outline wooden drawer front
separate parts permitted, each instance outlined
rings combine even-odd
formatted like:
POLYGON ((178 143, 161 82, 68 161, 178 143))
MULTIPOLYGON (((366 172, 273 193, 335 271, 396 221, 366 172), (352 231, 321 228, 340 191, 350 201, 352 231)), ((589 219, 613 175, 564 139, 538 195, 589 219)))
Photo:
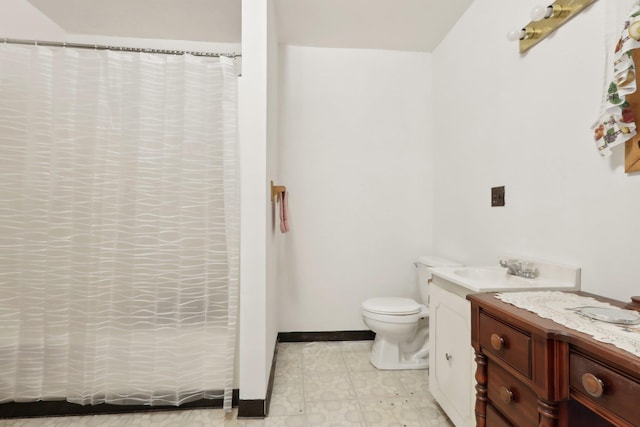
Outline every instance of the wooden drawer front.
POLYGON ((570 385, 572 393, 578 394, 582 399, 592 403, 605 413, 612 413, 630 422, 634 425, 640 425, 640 412, 639 408, 640 384, 632 379, 622 375, 605 366, 577 353, 571 352, 570 357, 570 385))
POLYGON ((489 361, 488 366, 488 396, 490 403, 515 425, 519 427, 526 427, 530 426, 534 427, 538 426, 537 396, 530 388, 493 362, 489 361))
POLYGON ((530 336, 512 327, 485 314, 480 313, 479 341, 483 351, 486 353, 494 355, 501 359, 529 378, 531 377, 531 340, 530 336))
POLYGON ((490 405, 487 405, 486 412, 486 426, 491 427, 512 427, 512 425, 501 416, 497 410, 490 405))

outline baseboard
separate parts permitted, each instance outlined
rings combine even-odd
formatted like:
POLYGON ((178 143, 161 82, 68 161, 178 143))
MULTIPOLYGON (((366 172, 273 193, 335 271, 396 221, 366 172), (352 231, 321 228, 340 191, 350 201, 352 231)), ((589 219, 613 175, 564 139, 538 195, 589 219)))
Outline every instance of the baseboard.
POLYGON ((255 399, 251 400, 245 399, 240 399, 238 405, 238 413, 237 418, 265 418, 265 399, 255 399))
POLYGON ((310 332, 282 332, 278 333, 278 342, 302 342, 325 341, 349 341, 372 340, 375 338, 375 332, 368 330, 357 330, 353 331, 332 331, 310 332))
POLYGON ((279 343, 277 336, 275 342, 273 355, 270 373, 265 402, 265 416, 268 416, 273 388, 274 381, 277 361, 278 341, 279 343))
MULTIPOLYGON (((190 409, 219 408, 223 408, 223 398, 216 399, 202 399, 191 402, 185 403, 179 406, 119 405, 110 404, 82 405, 72 403, 65 401, 12 402, 0 404, 0 419, 17 418, 30 418, 60 416, 73 416, 107 414, 114 414, 163 411, 170 411, 190 409)), ((239 398, 239 393, 238 389, 233 389, 232 402, 234 407, 238 406, 239 398)))
POLYGON ((238 405, 238 413, 237 418, 264 418, 268 416, 271 398, 272 393, 277 360, 278 338, 277 339, 274 347, 274 351, 266 394, 266 398, 264 400, 260 399, 250 400, 239 400, 238 405))

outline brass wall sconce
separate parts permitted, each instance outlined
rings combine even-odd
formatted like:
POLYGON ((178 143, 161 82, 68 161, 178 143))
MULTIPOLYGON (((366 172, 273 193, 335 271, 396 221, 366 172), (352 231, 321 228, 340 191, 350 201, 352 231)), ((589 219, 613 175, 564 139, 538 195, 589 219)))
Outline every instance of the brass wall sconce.
POLYGON ((508 40, 513 41, 519 41, 519 51, 523 53, 538 43, 581 11, 596 0, 557 0, 549 6, 537 6, 532 9, 531 14, 532 21, 520 30, 510 31, 507 35, 508 40))

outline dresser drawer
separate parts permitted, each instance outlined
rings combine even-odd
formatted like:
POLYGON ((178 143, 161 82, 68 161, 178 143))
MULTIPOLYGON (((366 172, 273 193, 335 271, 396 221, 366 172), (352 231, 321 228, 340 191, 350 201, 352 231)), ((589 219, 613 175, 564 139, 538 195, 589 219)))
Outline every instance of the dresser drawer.
POLYGON ((487 405, 486 412, 486 426, 493 427, 513 427, 511 423, 504 419, 497 410, 490 405, 487 405))
POLYGON ((527 334, 507 324, 497 320, 481 312, 479 319, 479 343, 485 353, 492 354, 505 362, 529 378, 531 377, 531 337, 527 334))
POLYGON ((495 363, 489 360, 487 368, 487 385, 489 402, 493 406, 516 426, 521 427, 536 427, 538 423, 537 398, 536 394, 525 384, 514 377, 495 363))
POLYGON ((604 413, 614 414, 628 421, 634 425, 640 425, 640 412, 638 408, 638 396, 640 396, 640 384, 636 381, 613 370, 606 366, 578 353, 572 352, 570 356, 570 382, 571 392, 580 400, 585 400, 594 404, 604 413))

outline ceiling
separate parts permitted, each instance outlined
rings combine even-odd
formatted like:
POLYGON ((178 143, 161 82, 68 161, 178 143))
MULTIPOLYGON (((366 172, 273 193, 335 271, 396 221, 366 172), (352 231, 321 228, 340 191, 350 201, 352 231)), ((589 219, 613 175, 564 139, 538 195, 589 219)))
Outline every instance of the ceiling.
POLYGON ((277 0, 278 39, 282 43, 307 46, 424 51, 432 51, 466 10, 473 0, 277 0))
POLYGON ((165 39, 176 40, 203 41, 223 43, 238 43, 241 38, 241 0, 27 0, 68 33, 133 38, 165 39))
MULTIPOLYGON (((309 46, 326 47, 431 51, 474 0, 276 0, 277 31, 280 43, 309 46)), ((199 41, 223 43, 241 43, 241 0, 27 0, 68 33, 119 37, 199 41)))

